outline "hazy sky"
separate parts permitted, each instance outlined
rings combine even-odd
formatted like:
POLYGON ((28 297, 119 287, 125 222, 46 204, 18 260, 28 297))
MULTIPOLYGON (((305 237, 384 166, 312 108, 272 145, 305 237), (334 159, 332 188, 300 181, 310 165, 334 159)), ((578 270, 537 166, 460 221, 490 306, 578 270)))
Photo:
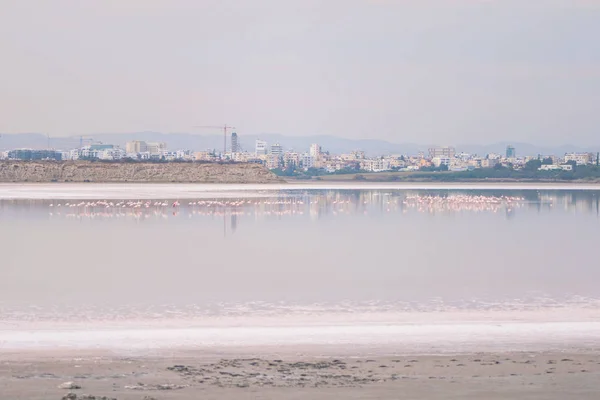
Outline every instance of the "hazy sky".
POLYGON ((291 135, 329 134, 351 138, 380 138, 397 142, 482 143, 506 139, 549 144, 571 143, 585 145, 600 144, 600 1, 590 0, 225 0, 0 0, 0 132, 48 132, 53 135, 108 132, 158 131, 212 133, 191 129, 195 125, 234 124, 240 134, 279 133, 291 135))

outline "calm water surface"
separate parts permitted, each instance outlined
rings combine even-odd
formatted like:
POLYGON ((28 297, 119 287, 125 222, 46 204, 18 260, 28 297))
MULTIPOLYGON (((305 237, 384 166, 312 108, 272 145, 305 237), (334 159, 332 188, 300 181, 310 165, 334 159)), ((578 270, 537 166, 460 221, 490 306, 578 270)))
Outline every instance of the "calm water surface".
POLYGON ((252 197, 180 200, 102 201, 80 200, 0 200, 0 333, 0 345, 9 346, 15 332, 55 329, 64 326, 130 326, 233 326, 249 328, 257 326, 347 326, 392 325, 496 320, 581 323, 600 321, 600 276, 598 242, 600 227, 600 191, 331 190, 285 190, 252 197))

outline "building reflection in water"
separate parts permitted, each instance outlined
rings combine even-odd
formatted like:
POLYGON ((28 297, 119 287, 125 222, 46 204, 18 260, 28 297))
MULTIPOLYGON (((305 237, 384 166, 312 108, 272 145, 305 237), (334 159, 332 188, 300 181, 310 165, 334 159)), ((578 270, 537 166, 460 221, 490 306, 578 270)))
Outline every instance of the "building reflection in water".
POLYGON ((77 220, 93 220, 128 219, 139 221, 158 219, 165 220, 184 217, 192 219, 204 217, 223 218, 225 234, 235 232, 244 218, 263 219, 274 218, 307 217, 312 220, 347 215, 381 215, 389 213, 457 214, 464 213, 492 213, 501 215, 508 219, 516 218, 522 211, 551 212, 570 212, 600 215, 600 191, 465 191, 447 190, 443 191, 395 190, 311 190, 274 192, 273 196, 257 197, 177 201, 169 200, 112 201, 106 200, 90 201, 0 200, 0 218, 33 218, 42 214, 51 218, 63 218, 77 220))

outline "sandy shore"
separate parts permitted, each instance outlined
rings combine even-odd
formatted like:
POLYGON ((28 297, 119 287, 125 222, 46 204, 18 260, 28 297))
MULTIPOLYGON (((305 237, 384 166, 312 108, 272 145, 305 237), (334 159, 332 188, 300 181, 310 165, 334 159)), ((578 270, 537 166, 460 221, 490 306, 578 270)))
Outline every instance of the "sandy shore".
POLYGON ((66 351, 50 353, 3 353, 0 358, 0 391, 2 399, 59 400, 71 393, 70 399, 85 398, 84 394, 118 400, 267 399, 514 399, 600 399, 600 353, 592 350, 566 353, 484 353, 437 356, 433 355, 411 356, 320 356, 290 353, 234 356, 181 351, 157 356, 130 357, 108 352, 82 353, 66 351), (58 387, 67 381, 82 389, 64 389, 58 387))

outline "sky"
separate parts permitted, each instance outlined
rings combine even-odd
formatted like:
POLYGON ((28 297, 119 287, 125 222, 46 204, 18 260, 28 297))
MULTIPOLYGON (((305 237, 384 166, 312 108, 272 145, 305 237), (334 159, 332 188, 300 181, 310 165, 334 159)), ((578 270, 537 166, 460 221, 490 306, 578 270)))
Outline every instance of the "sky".
POLYGON ((0 133, 39 132, 56 136, 143 131, 213 133, 193 126, 231 124, 242 134, 331 135, 353 139, 377 138, 399 143, 482 144, 499 141, 516 141, 552 145, 600 145, 600 0, 251 0, 0 0, 0 133))

